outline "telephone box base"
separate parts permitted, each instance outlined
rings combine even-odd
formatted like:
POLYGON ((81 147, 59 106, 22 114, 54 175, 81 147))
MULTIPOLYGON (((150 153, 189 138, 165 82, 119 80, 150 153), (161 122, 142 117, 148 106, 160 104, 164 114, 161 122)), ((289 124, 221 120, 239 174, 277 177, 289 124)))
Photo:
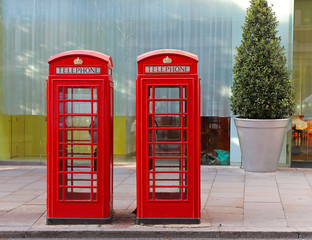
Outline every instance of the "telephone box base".
POLYGON ((46 224, 49 225, 64 225, 81 224, 107 224, 111 223, 111 217, 109 218, 46 218, 46 224))
POLYGON ((200 218, 136 218, 136 224, 200 224, 200 218))

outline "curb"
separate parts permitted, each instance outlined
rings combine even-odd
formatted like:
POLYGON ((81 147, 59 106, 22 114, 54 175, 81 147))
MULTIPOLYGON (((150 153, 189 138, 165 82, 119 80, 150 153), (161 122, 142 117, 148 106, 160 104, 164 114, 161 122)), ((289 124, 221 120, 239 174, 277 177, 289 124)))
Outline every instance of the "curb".
POLYGON ((109 230, 105 231, 101 230, 97 231, 76 231, 68 230, 46 231, 48 230, 40 231, 0 231, 0 239, 3 238, 194 238, 226 238, 230 239, 251 238, 272 238, 285 239, 289 238, 294 239, 301 239, 312 238, 312 232, 280 232, 252 231, 248 232, 244 231, 207 231, 163 230, 154 230, 148 231, 134 230, 132 231, 120 229, 121 230, 109 230))

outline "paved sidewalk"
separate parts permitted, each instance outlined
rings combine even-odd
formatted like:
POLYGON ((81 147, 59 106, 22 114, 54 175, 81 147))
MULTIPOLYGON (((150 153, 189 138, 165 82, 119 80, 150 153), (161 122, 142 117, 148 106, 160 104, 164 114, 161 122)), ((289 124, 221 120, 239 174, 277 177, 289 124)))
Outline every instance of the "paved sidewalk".
POLYGON ((231 238, 237 237, 244 238, 307 238, 312 237, 312 169, 280 168, 276 173, 252 173, 236 167, 219 167, 201 166, 201 205, 202 211, 201 224, 195 225, 153 225, 143 226, 134 224, 135 216, 131 213, 136 207, 136 187, 135 164, 117 164, 114 168, 114 217, 111 224, 103 225, 58 225, 50 226, 45 224, 46 210, 46 166, 22 166, 0 165, 0 238, 47 237, 69 237, 83 238, 108 237, 133 238, 138 237, 142 238, 173 237, 212 238, 216 237, 231 238))

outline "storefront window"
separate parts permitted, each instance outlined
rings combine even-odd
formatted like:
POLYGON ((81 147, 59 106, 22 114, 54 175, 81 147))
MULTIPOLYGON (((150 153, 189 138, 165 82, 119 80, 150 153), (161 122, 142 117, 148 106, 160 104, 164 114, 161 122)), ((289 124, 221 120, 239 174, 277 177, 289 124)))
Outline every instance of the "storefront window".
POLYGON ((292 156, 292 165, 302 167, 312 167, 312 80, 312 36, 312 13, 310 10, 312 7, 312 2, 304 0, 295 0, 294 23, 294 47, 293 76, 295 80, 297 105, 296 113, 292 119, 292 146, 291 150, 292 156))

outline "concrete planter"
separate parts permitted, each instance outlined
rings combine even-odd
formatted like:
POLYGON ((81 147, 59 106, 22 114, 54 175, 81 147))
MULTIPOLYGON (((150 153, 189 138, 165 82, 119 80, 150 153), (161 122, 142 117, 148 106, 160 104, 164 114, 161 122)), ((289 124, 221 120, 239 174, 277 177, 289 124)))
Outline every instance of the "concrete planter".
POLYGON ((279 161, 281 150, 286 130, 289 123, 289 119, 250 119, 234 118, 235 126, 236 124, 240 145, 244 169, 247 171, 256 172, 275 172, 279 161))

